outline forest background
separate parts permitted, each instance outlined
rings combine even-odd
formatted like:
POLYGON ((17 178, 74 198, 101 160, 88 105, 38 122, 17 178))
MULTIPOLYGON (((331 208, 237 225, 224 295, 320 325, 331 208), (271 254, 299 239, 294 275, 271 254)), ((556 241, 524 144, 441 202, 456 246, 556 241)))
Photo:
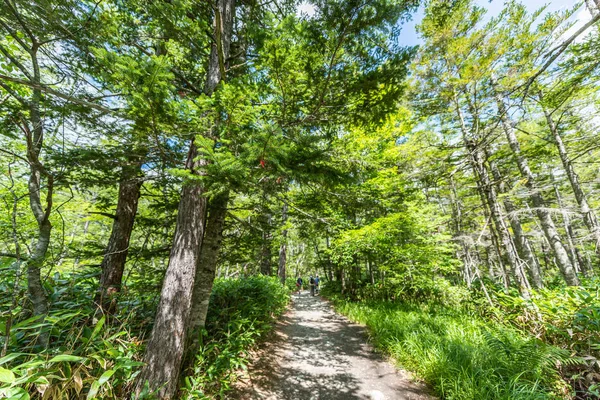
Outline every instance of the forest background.
POLYGON ((0 15, 0 306, 0 395, 10 398, 210 398, 225 396, 248 354, 286 306, 295 277, 319 273, 325 281, 325 293, 340 311, 369 326, 376 345, 429 384, 443 398, 598 398, 600 394, 600 255, 598 133, 599 3, 595 0, 537 8, 514 1, 493 4, 498 13, 486 13, 487 3, 402 0, 348 1, 166 1, 3 0, 0 15), (417 26, 420 46, 407 46, 404 38, 413 14, 422 15, 417 26))

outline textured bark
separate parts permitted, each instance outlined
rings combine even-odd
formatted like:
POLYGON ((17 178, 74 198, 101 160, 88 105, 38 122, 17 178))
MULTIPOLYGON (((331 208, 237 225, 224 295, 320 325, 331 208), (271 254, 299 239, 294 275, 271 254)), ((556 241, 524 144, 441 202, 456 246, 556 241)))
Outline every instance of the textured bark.
POLYGON ((563 226, 564 227, 567 240, 567 246, 572 263, 577 273, 581 272, 579 264, 579 260, 577 254, 577 250, 575 246, 574 236, 572 226, 568 215, 563 205, 561 195, 560 197, 560 192, 553 178, 553 185, 558 206, 561 211, 563 226))
MULTIPOLYGON (((534 287, 538 289, 543 288, 543 278, 540 264, 527 237, 525 236, 520 219, 517 213, 517 208, 509 198, 505 196, 503 201, 515 239, 515 244, 521 259, 527 263, 528 268, 534 287)), ((497 183, 499 192, 504 194, 509 193, 505 183, 498 169, 494 163, 490 163, 490 165, 494 179, 497 183)))
POLYGON ((147 382, 150 392, 158 391, 158 397, 162 399, 173 399, 179 387, 179 377, 185 346, 185 339, 193 289, 195 272, 204 231, 205 213, 205 201, 203 188, 195 183, 185 184, 182 191, 172 249, 162 287, 160 300, 150 340, 148 342, 144 360, 146 364, 139 375, 136 395, 140 394, 147 382))
POLYGON ((123 167, 122 176, 119 186, 118 200, 110 238, 106 250, 101 266, 102 272, 100 279, 100 284, 96 300, 97 306, 105 312, 112 313, 116 310, 116 305, 112 299, 113 295, 121 290, 122 279, 129 248, 130 239, 138 206, 138 202, 142 180, 140 176, 142 163, 138 163, 131 168, 123 167))
POLYGON ((460 122, 463 139, 470 156, 470 161, 476 177, 478 188, 483 195, 482 203, 485 209, 486 203, 489 208, 492 220, 498 234, 500 242, 506 258, 513 274, 518 284, 521 296, 526 299, 530 299, 530 285, 523 268, 522 263, 518 256, 515 244, 509 232, 504 219, 501 206, 498 200, 495 188, 492 184, 489 174, 488 168, 485 162, 485 154, 481 147, 481 144, 470 138, 458 101, 456 101, 456 109, 460 122))
POLYGON ((557 230, 538 187, 534 176, 529 166, 527 158, 523 155, 516 135, 507 115, 507 110, 501 95, 496 91, 495 96, 503 129, 511 149, 515 157, 520 172, 525 181, 525 185, 529 192, 529 196, 541 225, 544 233, 553 251, 557 265, 568 285, 579 285, 579 279, 573 266, 570 260, 566 249, 557 230))
POLYGON ((561 137, 557 126, 552 117, 552 115, 548 110, 544 108, 544 112, 546 120, 555 142, 562 164, 567 176, 583 217, 584 222, 591 234, 594 242, 596 254, 600 259, 600 226, 596 214, 590 206, 586 195, 581 186, 578 175, 575 171, 566 147, 561 137))
MULTIPOLYGON (((201 247, 206 219, 206 202, 204 187, 199 182, 188 182, 183 188, 179 205, 174 239, 151 337, 148 343, 144 360, 145 364, 137 380, 135 392, 138 398, 146 384, 151 392, 157 392, 159 399, 173 399, 179 387, 179 377, 187 343, 188 326, 197 265, 199 264, 201 247)), ((205 93, 210 96, 224 76, 224 60, 228 59, 233 25, 234 0, 218 0, 215 12, 215 40, 211 47, 205 93)), ((198 174, 208 160, 197 158, 197 148, 192 140, 186 166, 192 174, 198 174)))
MULTIPOLYGON (((27 157, 30 167, 30 175, 28 185, 28 192, 31 210, 38 224, 38 231, 27 266, 27 284, 28 293, 32 306, 34 315, 39 316, 42 321, 48 310, 48 299, 41 280, 41 269, 44 263, 51 239, 52 225, 49 218, 52 209, 53 189, 53 177, 46 170, 40 159, 44 136, 43 124, 40 112, 40 106, 44 100, 40 89, 33 89, 31 99, 29 103, 30 120, 31 128, 25 127, 27 146, 27 157), (42 204, 41 194, 42 188, 42 177, 46 178, 46 194, 45 205, 42 204)), ((41 77, 37 57, 38 44, 34 43, 31 49, 31 56, 33 72, 32 83, 40 84, 41 77)), ((38 337, 38 343, 45 347, 48 343, 48 332, 42 328, 38 337)))
MULTIPOLYGON (((286 272, 287 250, 287 242, 286 244, 288 231, 287 229, 282 229, 282 242, 280 245, 279 251, 278 272, 278 276, 282 284, 285 285, 286 277, 286 272)), ((287 204, 284 204, 282 208, 282 223, 285 225, 287 221, 287 204)))
POLYGON ((210 200, 208 206, 208 215, 204 237, 202 244, 195 275, 195 282, 192 297, 192 302, 188 326, 188 335, 186 353, 186 360, 184 364, 184 370, 188 370, 193 364, 200 345, 200 338, 201 332, 205 325, 210 297, 215 277, 218 258, 221 246, 224 223, 227 212, 227 205, 229 197, 228 193, 224 193, 210 200))

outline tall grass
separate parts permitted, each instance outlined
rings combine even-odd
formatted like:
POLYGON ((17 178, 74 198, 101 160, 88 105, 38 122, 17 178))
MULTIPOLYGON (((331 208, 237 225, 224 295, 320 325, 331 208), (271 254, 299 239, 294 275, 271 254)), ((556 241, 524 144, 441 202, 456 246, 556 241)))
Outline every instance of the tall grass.
POLYGON ((333 302, 338 310, 353 320, 367 325, 376 346, 395 359, 399 365, 413 372, 430 384, 438 395, 445 399, 512 399, 534 399, 569 398, 568 385, 561 379, 556 369, 557 363, 578 362, 571 358, 569 352, 546 344, 531 336, 527 337, 516 330, 506 326, 489 324, 476 314, 440 305, 383 302, 355 303, 336 297, 333 302))

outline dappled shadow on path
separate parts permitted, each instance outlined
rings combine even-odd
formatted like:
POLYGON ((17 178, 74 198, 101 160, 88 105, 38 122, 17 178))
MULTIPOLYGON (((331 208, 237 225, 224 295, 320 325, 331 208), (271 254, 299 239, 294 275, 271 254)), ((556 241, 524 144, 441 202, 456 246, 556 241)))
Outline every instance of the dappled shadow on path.
POLYGON ((239 399, 321 399, 325 400, 350 399, 428 399, 427 390, 422 386, 414 383, 406 376, 398 372, 378 356, 367 343, 365 329, 334 313, 328 303, 317 297, 313 297, 306 292, 294 296, 292 309, 282 319, 278 325, 272 339, 249 369, 249 374, 236 389, 230 398, 239 399))

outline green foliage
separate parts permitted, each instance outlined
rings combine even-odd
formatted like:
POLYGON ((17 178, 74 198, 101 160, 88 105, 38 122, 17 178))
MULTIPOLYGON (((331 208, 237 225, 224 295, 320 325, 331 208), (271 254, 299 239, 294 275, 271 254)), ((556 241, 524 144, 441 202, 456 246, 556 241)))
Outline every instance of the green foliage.
MULTIPOLYGON (((0 324, 4 327, 11 321, 7 355, 0 359, 0 396, 17 399, 40 398, 73 398, 102 399, 122 399, 140 363, 141 338, 132 328, 139 327, 139 321, 134 307, 127 313, 113 317, 109 324, 104 316, 94 317, 95 310, 89 300, 93 296, 95 288, 94 275, 84 274, 74 275, 65 279, 56 274, 48 287, 55 288, 51 293, 52 310, 42 323, 34 323, 36 317, 23 319, 20 309, 3 312, 0 324), (50 333, 50 347, 40 350, 35 343, 41 329, 50 333)), ((8 297, 2 297, 3 307, 12 300, 8 297)))
POLYGON ((206 324, 206 329, 202 334, 202 344, 194 366, 194 373, 186 378, 183 399, 194 399, 223 398, 241 369, 245 369, 249 360, 249 352, 272 327, 275 320, 285 309, 289 300, 289 294, 285 287, 275 277, 253 276, 245 279, 224 279, 216 280, 211 297, 206 324))
MULTIPOLYGON (((17 398, 58 398, 59 394, 66 398, 109 399, 122 399, 127 397, 137 370, 142 364, 143 339, 151 321, 152 313, 144 301, 139 301, 137 292, 133 291, 130 296, 120 295, 121 312, 108 320, 103 315, 98 319, 94 318, 95 309, 89 300, 95 293, 94 275, 81 274, 63 278, 57 275, 52 283, 62 288, 51 295, 54 306, 42 325, 32 323, 33 318, 19 319, 18 309, 14 311, 7 356, 0 358, 0 397, 17 398), (41 328, 50 330, 50 345, 48 349, 35 348, 35 340, 41 328)), ((257 276, 248 278, 216 280, 211 298, 206 327, 202 337, 202 347, 195 365, 195 374, 186 381, 185 391, 187 398, 212 398, 217 395, 221 396, 229 389, 237 374, 248 363, 248 352, 272 326, 273 322, 285 309, 289 299, 288 291, 274 278, 257 276)), ((3 311, 0 325, 3 333, 10 314, 3 311)), ((3 296, 3 310, 8 309, 7 304, 12 298, 3 296)))
POLYGON ((531 303, 526 302, 520 297, 506 295, 500 292, 496 294, 499 308, 493 312, 493 318, 504 323, 508 323, 548 343, 558 347, 582 361, 577 365, 557 365, 562 374, 570 380, 574 388, 583 393, 589 385, 600 377, 596 372, 600 365, 600 286, 597 279, 586 283, 583 287, 561 287, 554 289, 546 289, 534 292, 531 303))
POLYGON ((437 394, 446 399, 535 399, 564 398, 569 394, 568 387, 556 370, 556 363, 571 365, 581 361, 572 357, 569 352, 547 344, 536 338, 524 335, 516 329, 498 324, 491 324, 475 314, 436 303, 426 304, 395 303, 385 302, 353 303, 337 298, 335 302, 337 310, 347 315, 353 320, 367 325, 376 345, 392 357, 403 367, 415 372, 419 377, 431 384, 437 394))

